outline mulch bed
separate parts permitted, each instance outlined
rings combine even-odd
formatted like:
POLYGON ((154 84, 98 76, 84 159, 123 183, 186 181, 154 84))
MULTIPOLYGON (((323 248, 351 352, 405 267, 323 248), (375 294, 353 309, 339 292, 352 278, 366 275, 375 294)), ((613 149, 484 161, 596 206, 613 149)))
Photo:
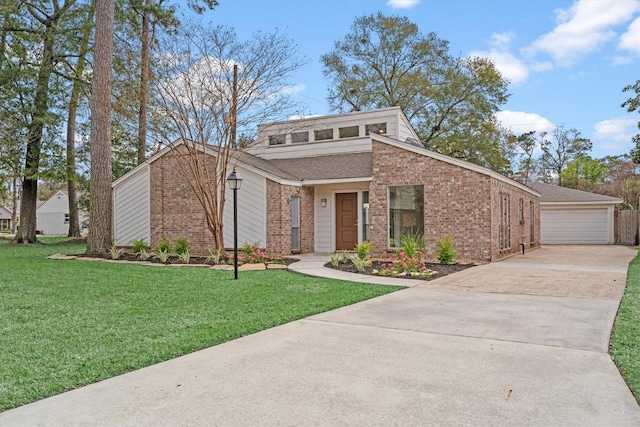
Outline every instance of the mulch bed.
MULTIPOLYGON (((150 256, 145 262, 157 264, 174 265, 186 265, 190 264, 211 265, 211 266, 216 265, 211 261, 207 262, 206 257, 191 256, 188 264, 185 263, 176 256, 169 256, 166 262, 162 262, 154 256, 150 256)), ((138 262, 142 261, 140 258, 133 254, 128 252, 123 252, 116 261, 121 261, 138 262)), ((86 253, 75 255, 78 257, 101 258, 102 259, 112 260, 110 254, 86 253)), ((282 260, 271 260, 279 263, 283 263, 287 265, 298 260, 293 260, 286 258, 282 260)), ((221 257, 219 264, 228 264, 231 258, 221 257)))
MULTIPOLYGON (((394 276, 388 275, 380 277, 393 277, 407 279, 415 279, 424 281, 427 280, 431 280, 461 271, 475 266, 472 264, 457 264, 445 265, 434 263, 425 263, 426 268, 437 272, 438 273, 427 278, 416 276, 406 276, 400 275, 394 276)), ((334 269, 346 272, 357 273, 355 266, 350 262, 340 262, 337 268, 335 267, 330 263, 325 264, 325 267, 334 269)), ((372 261, 372 265, 365 267, 364 271, 358 274, 364 274, 373 275, 372 270, 381 270, 383 266, 388 264, 388 262, 376 261, 372 261)))

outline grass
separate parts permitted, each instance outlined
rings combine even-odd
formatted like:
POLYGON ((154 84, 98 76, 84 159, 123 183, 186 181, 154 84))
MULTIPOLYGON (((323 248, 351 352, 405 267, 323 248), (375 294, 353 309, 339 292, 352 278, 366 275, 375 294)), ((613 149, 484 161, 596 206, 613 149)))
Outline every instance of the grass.
POLYGON ((614 328, 610 349, 610 354, 635 397, 640 403, 640 254, 629 264, 625 293, 620 305, 614 328))
POLYGON ((0 239, 0 400, 0 412, 43 398, 311 315, 395 291, 396 287, 370 285, 309 277, 281 270, 245 272, 234 282, 232 272, 197 268, 167 268, 100 262, 49 260, 45 257, 54 253, 82 253, 85 245, 58 240, 41 245, 11 245, 0 239))

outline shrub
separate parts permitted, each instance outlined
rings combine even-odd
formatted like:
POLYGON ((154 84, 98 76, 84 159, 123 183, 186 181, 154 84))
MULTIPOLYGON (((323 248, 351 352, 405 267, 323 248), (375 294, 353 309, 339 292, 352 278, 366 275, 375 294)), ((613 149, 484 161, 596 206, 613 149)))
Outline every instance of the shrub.
POLYGON ((109 253, 112 259, 115 260, 119 259, 123 252, 123 249, 119 249, 114 245, 112 245, 110 249, 109 253))
POLYGON ((188 240, 184 237, 180 237, 176 239, 175 249, 175 253, 179 256, 189 252, 189 245, 188 240))
POLYGON ((404 253, 407 257, 412 258, 418 257, 418 252, 423 252, 424 248, 424 236, 417 231, 414 233, 409 233, 401 237, 401 247, 397 249, 396 254, 404 253))
POLYGON ((178 259, 184 263, 188 264, 190 260, 190 252, 188 248, 187 247, 184 251, 178 254, 178 259))
POLYGON ((356 245, 354 249, 355 253, 359 259, 366 261, 370 259, 371 257, 371 242, 367 241, 364 242, 356 245))
POLYGON ((345 250, 342 250, 341 255, 341 259, 343 263, 347 263, 348 262, 350 258, 350 254, 345 250))
POLYGON ((149 246, 144 239, 136 239, 131 242, 132 252, 134 254, 140 254, 141 251, 149 251, 149 246))
POLYGON ((210 249, 209 250, 209 256, 206 258, 205 262, 207 263, 211 262, 214 264, 219 264, 221 257, 222 253, 221 249, 217 249, 215 252, 210 249))
POLYGON ((350 258, 351 261, 354 265, 358 273, 362 273, 366 264, 367 259, 363 259, 358 256, 358 254, 352 254, 350 258))
POLYGON ((239 255, 239 261, 247 263, 264 263, 266 260, 266 254, 264 250, 259 248, 261 242, 256 242, 252 244, 245 243, 241 249, 242 253, 241 258, 239 255))
POLYGON ((151 253, 146 249, 140 249, 140 250, 137 254, 138 257, 143 261, 145 261, 149 259, 151 255, 151 253))
POLYGON ((156 251, 155 251, 157 259, 161 261, 163 263, 167 262, 167 261, 169 257, 169 252, 165 249, 164 248, 158 249, 156 246, 156 251))
POLYGON ((156 244, 155 249, 156 254, 159 252, 166 252, 167 256, 171 251, 171 245, 169 240, 165 237, 164 237, 156 244))
POLYGON ((446 235, 445 237, 437 241, 438 249, 438 253, 437 257, 440 264, 448 265, 455 263, 456 252, 453 249, 453 241, 450 235, 446 235))
POLYGON ((341 258, 340 254, 336 253, 335 253, 331 255, 331 263, 334 268, 337 268, 339 265, 341 258))

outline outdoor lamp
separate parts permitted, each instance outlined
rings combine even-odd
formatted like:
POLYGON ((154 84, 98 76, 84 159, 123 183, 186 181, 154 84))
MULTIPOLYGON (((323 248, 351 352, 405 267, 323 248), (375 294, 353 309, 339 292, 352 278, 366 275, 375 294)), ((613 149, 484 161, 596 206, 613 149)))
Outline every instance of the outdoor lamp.
POLYGON ((227 181, 231 190, 233 190, 234 219, 234 280, 238 280, 238 241, 237 222, 238 224, 237 215, 237 191, 240 189, 242 181, 240 174, 238 174, 234 168, 231 174, 227 177, 227 181))

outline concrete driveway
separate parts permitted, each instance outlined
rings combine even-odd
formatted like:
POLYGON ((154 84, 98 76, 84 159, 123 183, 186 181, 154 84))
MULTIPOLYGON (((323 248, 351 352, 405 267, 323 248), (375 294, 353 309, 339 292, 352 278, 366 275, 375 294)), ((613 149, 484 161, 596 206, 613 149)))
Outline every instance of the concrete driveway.
POLYGON ((0 414, 0 426, 47 425, 117 425, 121 426, 198 425, 403 425, 640 426, 640 409, 607 353, 609 334, 625 283, 626 265, 636 254, 631 248, 611 246, 602 247, 550 246, 500 262, 478 267, 388 295, 275 328, 0 414))

